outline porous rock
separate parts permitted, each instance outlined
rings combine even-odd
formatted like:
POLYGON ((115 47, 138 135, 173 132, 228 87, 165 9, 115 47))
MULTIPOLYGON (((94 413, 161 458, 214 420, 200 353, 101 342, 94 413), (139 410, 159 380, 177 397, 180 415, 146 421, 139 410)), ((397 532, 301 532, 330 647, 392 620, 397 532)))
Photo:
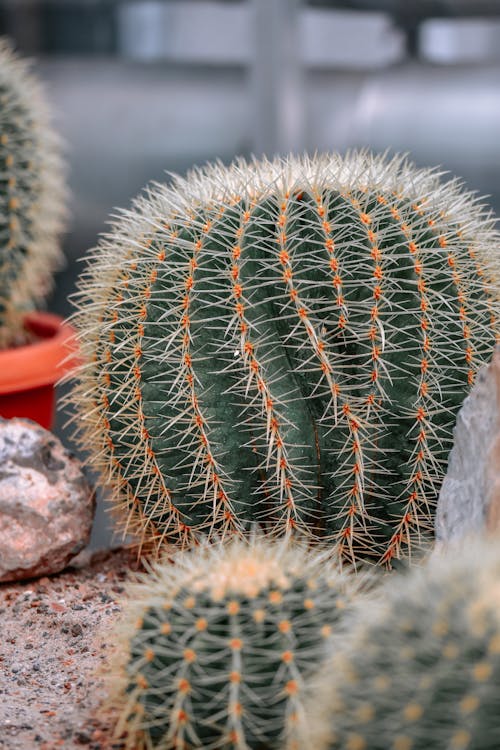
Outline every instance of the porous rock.
POLYGON ((454 435, 454 444, 450 453, 447 473, 442 485, 436 513, 436 537, 438 541, 449 542, 470 534, 500 530, 500 346, 496 347, 491 363, 481 369, 474 386, 458 414, 454 435))
POLYGON ((95 506, 95 495, 84 475, 79 462, 54 435, 30 420, 16 419, 7 420, 0 419, 0 582, 19 580, 59 572, 87 544, 90 536, 95 506))

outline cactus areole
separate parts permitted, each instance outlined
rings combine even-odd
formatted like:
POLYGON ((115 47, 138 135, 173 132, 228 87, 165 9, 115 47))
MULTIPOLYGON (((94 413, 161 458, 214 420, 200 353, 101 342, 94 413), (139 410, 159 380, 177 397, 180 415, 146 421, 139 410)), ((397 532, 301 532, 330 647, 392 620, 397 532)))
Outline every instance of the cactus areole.
POLYGON ((330 538, 349 560, 364 556, 387 563, 405 553, 431 529, 433 510, 447 461, 455 415, 481 364, 489 359, 496 339, 499 302, 495 285, 500 242, 491 214, 456 181, 441 184, 438 172, 417 169, 402 157, 376 157, 363 153, 210 166, 173 181, 171 186, 154 185, 117 219, 92 256, 81 278, 74 319, 87 360, 71 398, 79 405, 81 435, 105 481, 111 484, 126 527, 138 530, 144 541, 190 541, 205 533, 239 532, 256 523, 269 530, 330 538))

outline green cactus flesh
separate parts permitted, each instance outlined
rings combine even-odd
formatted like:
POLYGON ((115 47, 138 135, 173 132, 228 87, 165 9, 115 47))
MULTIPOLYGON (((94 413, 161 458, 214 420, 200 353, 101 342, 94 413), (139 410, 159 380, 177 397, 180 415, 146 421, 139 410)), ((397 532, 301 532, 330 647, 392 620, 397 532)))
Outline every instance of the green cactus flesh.
POLYGON ((15 56, 8 41, 0 40, 0 308, 0 347, 4 347, 16 339, 22 329, 22 315, 42 301, 49 289, 53 271, 60 263, 62 257, 58 240, 65 211, 64 189, 61 175, 62 165, 58 140, 50 128, 48 115, 39 83, 30 73, 26 64, 15 56))
POLYGON ((329 661, 311 691, 311 709, 302 739, 290 744, 290 750, 408 750, 495 750, 500 747, 500 555, 483 540, 470 550, 459 550, 447 559, 439 557, 426 570, 417 571, 379 592, 378 599, 384 602, 381 608, 364 606, 357 624, 345 639, 336 657, 329 661))
POLYGON ((247 546, 240 543, 203 549, 176 558, 176 565, 160 565, 130 593, 130 605, 123 628, 125 662, 113 681, 121 716, 119 731, 128 730, 127 741, 131 748, 188 748, 250 750, 282 747, 287 722, 298 721, 302 706, 302 682, 319 664, 330 636, 354 592, 350 577, 322 557, 306 556, 304 550, 260 542, 247 546))
POLYGON ((480 365, 489 358, 496 340, 498 303, 495 285, 499 240, 491 216, 454 182, 442 185, 432 172, 418 171, 401 160, 354 154, 350 156, 209 167, 167 187, 156 186, 116 222, 110 236, 102 240, 80 282, 75 319, 87 360, 73 397, 82 415, 82 439, 128 517, 128 528, 136 528, 145 540, 189 540, 207 532, 241 531, 256 522, 269 529, 331 538, 348 559, 366 556, 389 564, 431 531, 433 511, 451 445, 453 419, 480 365))

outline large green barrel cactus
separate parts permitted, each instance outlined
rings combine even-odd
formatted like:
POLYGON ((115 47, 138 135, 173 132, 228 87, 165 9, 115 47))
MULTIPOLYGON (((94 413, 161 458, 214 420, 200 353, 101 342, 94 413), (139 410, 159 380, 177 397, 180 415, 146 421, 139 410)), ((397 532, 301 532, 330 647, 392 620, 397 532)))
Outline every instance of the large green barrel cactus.
POLYGON ((399 157, 389 160, 364 153, 347 155, 209 166, 167 186, 155 185, 118 219, 93 254, 81 278, 75 319, 86 361, 72 398, 78 407, 82 443, 109 484, 128 530, 138 530, 145 541, 190 541, 205 533, 241 532, 255 521, 270 530, 330 538, 349 559, 367 556, 389 564, 430 531, 434 506, 447 460, 455 414, 481 364, 489 358, 496 338, 499 308, 497 282, 499 239, 492 216, 454 181, 442 185, 436 172, 418 170, 399 157))
POLYGON ((28 65, 14 54, 7 40, 0 40, 0 303, 0 347, 4 347, 19 340, 22 329, 22 315, 44 299, 51 286, 52 275, 62 258, 59 243, 65 212, 65 193, 62 175, 62 163, 58 138, 51 129, 49 116, 40 84, 30 71, 28 65))
POLYGON ((303 733, 290 741, 289 750, 453 750, 497 750, 500 746, 500 554, 498 546, 481 540, 467 549, 456 550, 446 558, 440 555, 422 570, 415 568, 409 577, 394 580, 377 594, 378 603, 370 601, 359 610, 356 624, 340 644, 340 649, 326 664, 314 683, 304 718, 303 733))
POLYGON ((287 722, 301 721, 303 683, 324 657, 327 643, 350 605, 359 583, 323 555, 307 555, 305 549, 256 539, 249 544, 239 541, 223 545, 208 545, 176 556, 176 562, 158 565, 129 591, 129 602, 118 637, 118 658, 111 675, 112 699, 121 717, 116 733, 127 732, 127 748, 168 750, 172 748, 198 748, 218 750, 270 749, 282 747, 287 722))

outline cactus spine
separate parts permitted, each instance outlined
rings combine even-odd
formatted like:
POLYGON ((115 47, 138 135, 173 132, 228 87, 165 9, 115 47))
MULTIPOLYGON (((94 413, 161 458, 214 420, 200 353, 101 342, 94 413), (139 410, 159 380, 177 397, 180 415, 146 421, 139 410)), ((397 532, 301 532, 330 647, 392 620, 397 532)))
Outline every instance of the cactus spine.
POLYGON ((0 255, 0 347, 5 347, 17 340, 22 331, 22 315, 41 302, 50 289, 53 272, 62 259, 58 238, 62 228, 65 211, 65 193, 62 176, 62 163, 59 143, 49 124, 49 117, 40 84, 29 70, 28 65, 14 54, 7 40, 0 40, 0 220, 1 248, 0 255))
POLYGON ((157 185, 120 217, 94 253, 80 281, 75 319, 86 360, 72 399, 79 408, 81 437, 104 481, 114 487, 114 500, 128 529, 137 530, 145 542, 191 541, 203 533, 242 532, 255 521, 267 529, 330 539, 351 562, 365 555, 386 564, 411 550, 432 527, 432 515, 450 447, 453 419, 480 365, 489 358, 496 338, 499 305, 496 287, 499 241, 491 215, 455 181, 441 185, 437 172, 416 169, 399 156, 391 160, 355 152, 343 158, 337 155, 205 167, 168 187, 157 185))
POLYGON ((234 749, 281 748, 286 722, 299 721, 303 680, 318 665, 330 635, 356 591, 351 578, 323 555, 307 555, 305 549, 254 538, 249 544, 240 541, 203 547, 177 555, 175 564, 159 565, 129 592, 130 604, 121 626, 124 645, 112 678, 114 701, 122 715, 116 731, 128 730, 126 747, 165 750, 172 748, 234 749))
POLYGON ((446 558, 438 554, 425 569, 414 569, 409 577, 394 579, 376 595, 379 604, 366 602, 358 614, 357 623, 339 646, 339 651, 327 662, 311 690, 311 701, 301 739, 290 743, 289 750, 427 750, 434 748, 453 750, 496 750, 500 745, 500 558, 499 549, 483 540, 472 544, 470 548, 455 550, 446 558))

